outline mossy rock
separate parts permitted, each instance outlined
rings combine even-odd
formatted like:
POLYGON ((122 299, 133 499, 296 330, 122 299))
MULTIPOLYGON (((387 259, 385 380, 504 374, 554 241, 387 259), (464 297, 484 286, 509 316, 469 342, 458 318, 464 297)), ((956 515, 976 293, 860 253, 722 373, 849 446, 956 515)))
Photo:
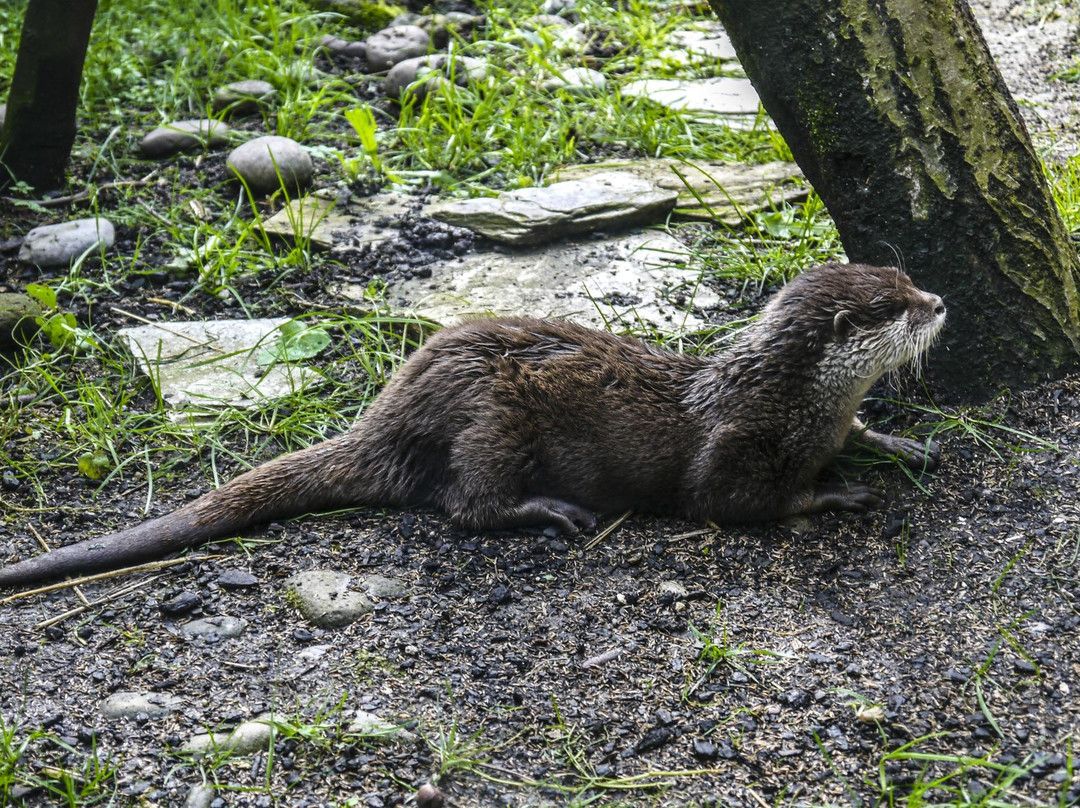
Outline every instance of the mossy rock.
POLYGON ((374 32, 384 29, 393 19, 407 11, 404 7, 379 1, 371 2, 367 0, 308 0, 310 5, 320 10, 338 13, 344 16, 350 23, 359 27, 364 30, 374 32))
POLYGON ((34 318, 41 316, 43 312, 38 302, 29 296, 21 293, 0 293, 0 350, 9 350, 25 343, 34 336, 40 328, 34 318))

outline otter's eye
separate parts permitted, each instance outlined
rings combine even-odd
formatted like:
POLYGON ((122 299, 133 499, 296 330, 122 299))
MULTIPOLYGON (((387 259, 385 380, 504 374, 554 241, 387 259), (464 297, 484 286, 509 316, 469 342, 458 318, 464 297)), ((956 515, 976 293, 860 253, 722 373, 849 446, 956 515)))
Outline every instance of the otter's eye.
POLYGON ((889 315, 894 318, 899 318, 906 312, 908 307, 906 302, 901 300, 902 301, 897 301, 891 304, 889 308, 889 315))

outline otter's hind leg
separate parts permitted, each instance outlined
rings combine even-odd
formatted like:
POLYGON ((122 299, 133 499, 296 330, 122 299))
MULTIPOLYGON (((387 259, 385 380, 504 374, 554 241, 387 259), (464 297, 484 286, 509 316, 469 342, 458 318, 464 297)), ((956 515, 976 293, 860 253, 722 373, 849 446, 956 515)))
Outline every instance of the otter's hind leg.
POLYGON ((588 529, 596 526, 595 516, 586 508, 562 498, 534 493, 534 484, 537 449, 510 429, 495 429, 490 422, 465 429, 457 438, 451 452, 449 482, 441 493, 439 505, 460 525, 478 529, 493 529, 550 524, 567 533, 576 533, 579 527, 588 529))

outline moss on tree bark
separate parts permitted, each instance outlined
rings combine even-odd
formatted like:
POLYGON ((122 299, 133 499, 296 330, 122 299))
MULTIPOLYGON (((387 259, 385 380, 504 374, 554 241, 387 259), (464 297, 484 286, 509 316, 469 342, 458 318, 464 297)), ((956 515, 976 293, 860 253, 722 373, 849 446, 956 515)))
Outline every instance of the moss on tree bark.
POLYGON ((986 397, 1006 388, 1052 377, 1077 364, 1080 347, 1080 263, 1059 215, 1019 112, 1005 85, 965 0, 711 0, 766 108, 833 217, 851 261, 894 264, 898 254, 917 283, 944 296, 950 315, 942 344, 931 354, 930 369, 935 391, 959 396, 986 397))

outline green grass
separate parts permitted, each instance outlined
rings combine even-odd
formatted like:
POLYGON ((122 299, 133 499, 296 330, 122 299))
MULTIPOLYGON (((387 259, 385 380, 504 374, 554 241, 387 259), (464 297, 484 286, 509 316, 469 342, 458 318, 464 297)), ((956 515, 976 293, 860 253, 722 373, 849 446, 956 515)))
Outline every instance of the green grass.
POLYGON ((25 804, 22 798, 32 799, 32 804, 69 807, 107 805, 118 795, 118 763, 102 755, 95 742, 88 750, 76 749, 52 733, 28 729, 7 721, 0 714, 0 808, 25 804))

